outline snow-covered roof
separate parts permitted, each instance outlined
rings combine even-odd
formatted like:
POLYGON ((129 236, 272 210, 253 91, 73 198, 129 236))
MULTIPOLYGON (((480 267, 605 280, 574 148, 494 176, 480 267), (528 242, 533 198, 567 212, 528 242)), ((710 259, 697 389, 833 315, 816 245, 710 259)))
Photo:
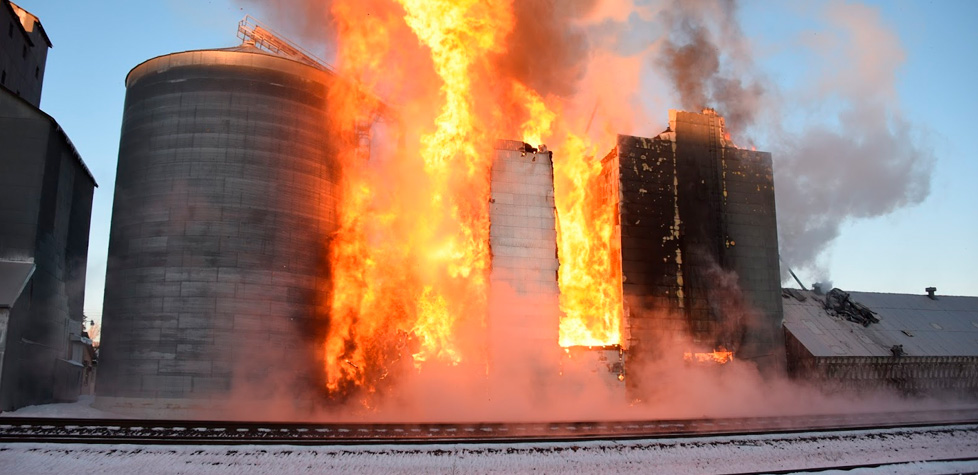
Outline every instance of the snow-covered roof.
POLYGON ((869 308, 880 321, 866 326, 846 319, 825 308, 825 297, 809 291, 785 289, 783 303, 785 328, 816 357, 892 357, 894 345, 901 345, 905 357, 978 356, 978 297, 938 295, 933 299, 924 294, 919 295, 864 292, 849 292, 850 300, 869 308))

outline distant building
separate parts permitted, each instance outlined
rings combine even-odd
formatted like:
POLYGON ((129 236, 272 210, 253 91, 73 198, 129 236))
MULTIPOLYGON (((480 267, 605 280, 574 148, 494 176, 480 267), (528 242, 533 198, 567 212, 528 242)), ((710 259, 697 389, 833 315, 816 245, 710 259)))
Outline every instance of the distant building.
POLYGON ((82 336, 84 293, 92 200, 96 182, 67 136, 55 120, 38 108, 46 49, 50 44, 37 18, 5 0, 0 0, 0 21, 7 21, 7 35, 1 43, 4 85, 0 86, 0 249, 0 410, 9 410, 28 405, 76 399, 81 388, 86 343, 82 336))
POLYGON ((756 362, 763 369, 781 370, 784 365, 778 248, 771 153, 738 148, 728 139, 723 118, 708 108, 702 114, 669 110, 669 128, 654 139, 619 135, 615 149, 601 162, 609 184, 609 193, 617 202, 628 358, 634 365, 655 357, 662 342, 688 341, 706 351, 722 347, 735 352, 737 358, 756 362))
POLYGON ((52 45, 37 17, 7 0, 0 0, 0 61, 0 85, 34 106, 39 108, 47 51, 52 45))
POLYGON ((896 388, 908 394, 949 392, 974 395, 978 387, 978 297, 898 294, 863 292, 846 292, 836 289, 824 295, 809 291, 786 289, 783 294, 788 370, 791 376, 829 388, 854 389, 896 388))

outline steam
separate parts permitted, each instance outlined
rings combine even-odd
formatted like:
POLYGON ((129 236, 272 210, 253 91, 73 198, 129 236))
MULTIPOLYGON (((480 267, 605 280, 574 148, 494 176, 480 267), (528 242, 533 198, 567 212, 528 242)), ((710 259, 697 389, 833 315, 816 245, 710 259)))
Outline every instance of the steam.
POLYGON ((677 2, 661 14, 670 31, 655 64, 664 67, 683 107, 688 109, 717 108, 733 131, 768 137, 766 146, 774 156, 781 255, 787 265, 825 275, 817 260, 839 234, 841 226, 849 220, 879 217, 923 201, 929 192, 933 156, 920 126, 913 123, 900 111, 896 89, 897 74, 905 57, 898 38, 882 21, 877 10, 869 6, 833 3, 824 8, 819 19, 827 26, 818 39, 803 42, 821 61, 811 75, 815 80, 798 90, 779 90, 765 79, 752 61, 746 41, 737 23, 735 2, 677 2))
POLYGON ((813 50, 827 61, 818 81, 812 85, 814 101, 835 101, 842 103, 834 118, 838 125, 834 127, 819 123, 777 134, 781 139, 771 143, 776 159, 776 184, 778 192, 778 211, 783 257, 789 262, 810 268, 819 255, 839 234, 840 228, 847 220, 883 216, 905 207, 921 203, 929 195, 932 167, 935 158, 929 146, 924 128, 911 122, 900 109, 896 89, 897 71, 905 58, 899 40, 882 22, 877 11, 867 5, 831 4, 823 18, 829 26, 840 33, 838 37, 811 44, 813 50))

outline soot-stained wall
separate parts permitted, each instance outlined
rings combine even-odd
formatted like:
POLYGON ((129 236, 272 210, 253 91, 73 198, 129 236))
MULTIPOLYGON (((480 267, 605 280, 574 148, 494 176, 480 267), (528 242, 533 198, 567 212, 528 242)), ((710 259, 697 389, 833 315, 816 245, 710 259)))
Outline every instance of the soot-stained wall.
POLYGON ((661 344, 691 338, 693 344, 707 351, 722 346, 735 351, 738 358, 756 361, 762 368, 783 369, 782 309, 771 154, 737 148, 725 138, 723 119, 709 110, 701 114, 670 111, 670 128, 653 139, 620 135, 615 149, 604 159, 605 165, 618 169, 620 234, 622 246, 623 290, 631 360, 636 363, 652 358, 661 344))

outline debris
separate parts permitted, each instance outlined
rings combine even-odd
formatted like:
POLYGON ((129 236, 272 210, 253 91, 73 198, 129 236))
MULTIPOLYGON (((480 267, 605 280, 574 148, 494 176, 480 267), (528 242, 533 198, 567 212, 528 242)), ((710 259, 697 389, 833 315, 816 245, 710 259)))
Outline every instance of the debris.
POLYGON ((807 300, 807 296, 801 292, 796 289, 788 288, 782 288, 782 296, 785 298, 793 298, 800 302, 803 302, 807 300))
POLYGON ((826 295, 824 307, 830 315, 843 317, 849 321, 860 324, 866 327, 873 323, 879 323, 879 319, 873 311, 861 304, 852 300, 849 293, 845 292, 838 288, 834 288, 826 295))

